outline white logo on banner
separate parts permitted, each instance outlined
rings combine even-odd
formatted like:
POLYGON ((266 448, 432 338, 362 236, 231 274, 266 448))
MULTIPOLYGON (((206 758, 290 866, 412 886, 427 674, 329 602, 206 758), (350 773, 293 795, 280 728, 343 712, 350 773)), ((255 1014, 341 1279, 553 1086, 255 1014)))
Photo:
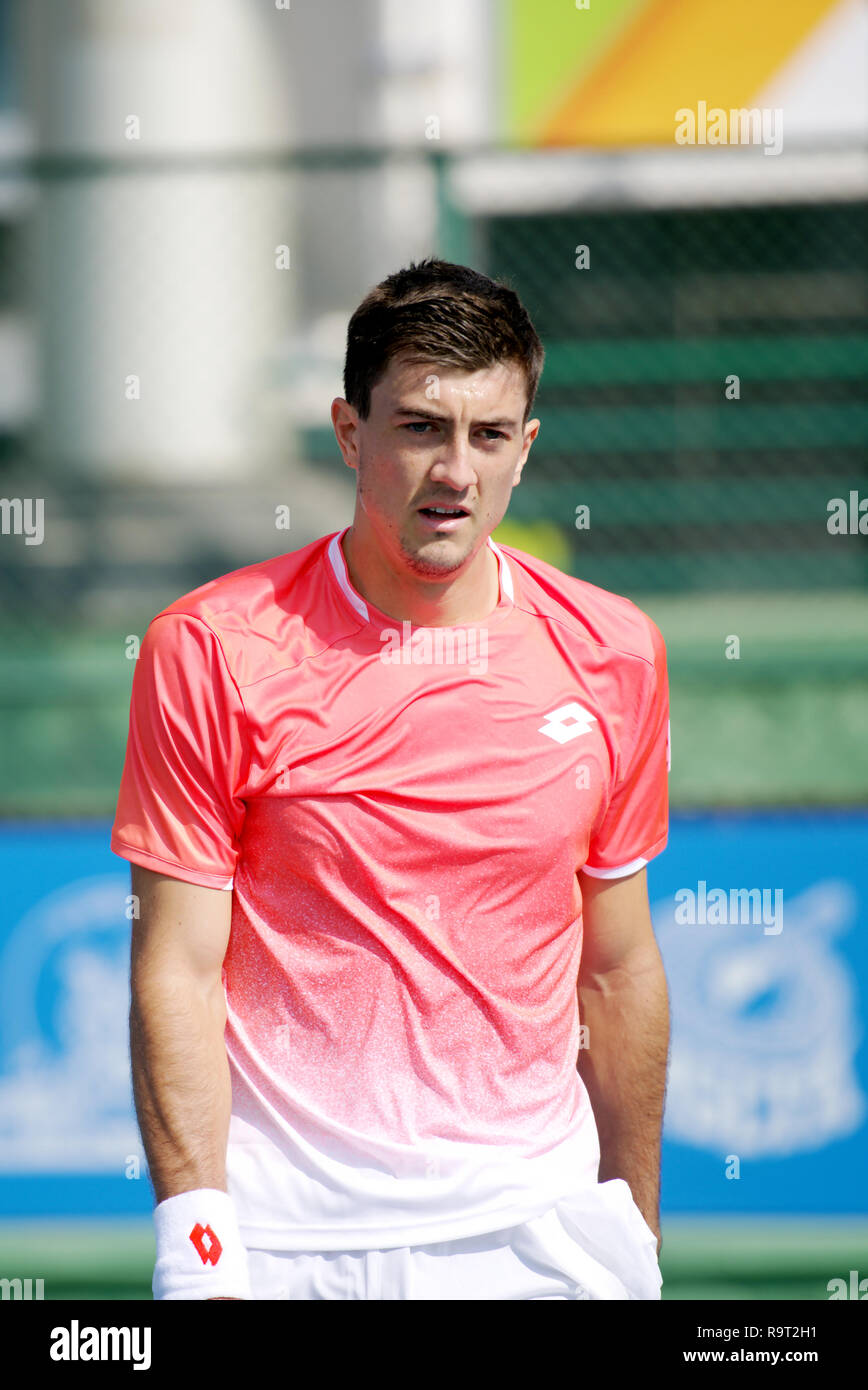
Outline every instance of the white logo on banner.
POLYGON ((827 879, 787 902, 787 933, 769 937, 748 924, 690 925, 676 923, 672 899, 653 906, 654 926, 668 978, 672 1013, 672 1048, 665 1116, 665 1137, 697 1147, 747 1157, 783 1156, 816 1150, 859 1129, 866 1112, 866 1100, 855 1069, 855 1055, 860 1042, 855 981, 851 970, 835 948, 835 938, 849 929, 855 914, 856 896, 847 882, 827 879))
POLYGON ((132 1106, 128 1039, 130 922, 123 915, 129 879, 122 874, 78 880, 44 897, 20 919, 2 946, 0 964, 0 1171, 121 1171, 123 1157, 141 1148, 132 1106))

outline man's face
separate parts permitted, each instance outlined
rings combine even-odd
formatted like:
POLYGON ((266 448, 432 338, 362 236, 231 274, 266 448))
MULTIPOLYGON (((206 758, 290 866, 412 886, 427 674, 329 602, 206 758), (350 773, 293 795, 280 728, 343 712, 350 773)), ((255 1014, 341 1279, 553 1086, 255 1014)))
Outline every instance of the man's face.
POLYGON ((358 472, 356 528, 375 535, 382 557, 418 576, 445 577, 466 565, 503 518, 540 421, 522 422, 526 404, 526 378, 518 362, 507 361, 473 372, 410 362, 396 356, 372 391, 369 415, 365 421, 345 402, 334 402, 333 417, 346 462, 358 472), (450 516, 434 514, 434 507, 450 509, 450 516))

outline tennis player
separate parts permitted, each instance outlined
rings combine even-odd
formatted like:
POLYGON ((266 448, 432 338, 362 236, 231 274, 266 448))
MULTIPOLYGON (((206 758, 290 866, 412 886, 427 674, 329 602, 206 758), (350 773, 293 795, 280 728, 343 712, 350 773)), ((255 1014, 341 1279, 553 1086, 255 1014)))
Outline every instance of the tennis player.
POLYGON ((658 1299, 660 1138, 669 1032, 666 982, 651 925, 644 867, 667 843, 668 700, 664 643, 654 623, 631 603, 493 539, 541 425, 530 415, 544 358, 540 340, 515 292, 466 267, 428 259, 390 276, 367 295, 349 322, 343 390, 331 407, 337 444, 358 482, 353 524, 300 548, 215 579, 174 602, 150 622, 135 671, 126 759, 110 845, 130 863, 140 911, 132 933, 131 1049, 135 1102, 156 1199, 156 1299, 658 1299))

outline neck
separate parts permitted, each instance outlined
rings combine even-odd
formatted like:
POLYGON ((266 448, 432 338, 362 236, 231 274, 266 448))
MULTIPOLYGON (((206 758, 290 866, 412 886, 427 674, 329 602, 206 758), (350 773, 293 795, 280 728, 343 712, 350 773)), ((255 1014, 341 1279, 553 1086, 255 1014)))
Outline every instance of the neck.
POLYGON ((448 575, 441 581, 421 577, 410 571, 398 572, 390 566, 375 539, 367 544, 354 524, 342 538, 341 544, 350 581, 358 593, 381 612, 396 620, 424 627, 457 626, 480 621, 489 616, 498 605, 500 593, 498 558, 486 539, 465 569, 448 575))

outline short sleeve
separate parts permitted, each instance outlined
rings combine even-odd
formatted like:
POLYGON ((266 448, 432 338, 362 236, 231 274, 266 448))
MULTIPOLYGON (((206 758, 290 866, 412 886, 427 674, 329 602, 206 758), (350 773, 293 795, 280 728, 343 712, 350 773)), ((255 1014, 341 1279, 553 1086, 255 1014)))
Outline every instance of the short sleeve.
POLYGON ((112 852, 146 868, 205 887, 232 888, 245 805, 239 794, 245 767, 245 718, 242 699, 229 671, 218 636, 200 619, 182 613, 168 612, 154 617, 145 634, 133 677, 128 740, 111 843, 112 852))
POLYGON ((617 878, 636 872, 665 848, 668 837, 668 775, 670 762, 668 678, 665 645, 659 629, 646 617, 652 639, 653 662, 644 663, 644 678, 636 689, 636 720, 623 722, 632 730, 619 752, 615 784, 606 810, 590 841, 587 860, 581 872, 601 878, 617 878))

